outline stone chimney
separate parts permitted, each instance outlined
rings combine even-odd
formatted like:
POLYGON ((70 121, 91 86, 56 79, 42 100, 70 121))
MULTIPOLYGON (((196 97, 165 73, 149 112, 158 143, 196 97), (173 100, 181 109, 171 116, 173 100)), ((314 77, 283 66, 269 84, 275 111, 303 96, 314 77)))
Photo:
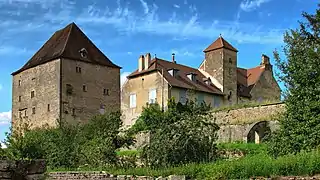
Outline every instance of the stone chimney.
POLYGON ((172 53, 172 62, 175 63, 176 63, 175 58, 175 53, 172 53))
POLYGON ((261 64, 259 65, 263 65, 266 71, 267 70, 272 71, 272 66, 270 62, 270 58, 266 55, 262 54, 261 64))
POLYGON ((151 61, 151 54, 149 53, 148 52, 145 56, 145 61, 144 66, 145 68, 143 69, 148 69, 149 66, 151 61))
POLYGON ((262 58, 261 65, 265 65, 270 64, 270 58, 266 55, 262 54, 262 58))
POLYGON ((140 55, 138 62, 138 68, 139 72, 143 70, 144 70, 145 60, 144 61, 144 56, 142 55, 140 55))

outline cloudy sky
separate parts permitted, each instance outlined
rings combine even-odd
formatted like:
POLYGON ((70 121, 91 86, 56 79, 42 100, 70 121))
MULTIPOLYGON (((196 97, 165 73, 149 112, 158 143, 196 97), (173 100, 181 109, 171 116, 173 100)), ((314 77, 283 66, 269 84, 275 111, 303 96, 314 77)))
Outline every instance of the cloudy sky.
POLYGON ((0 100, 0 140, 4 138, 4 132, 8 131, 10 124, 11 112, 11 73, 21 67, 41 46, 54 32, 72 22, 76 23, 88 36, 113 62, 122 67, 122 78, 137 67, 137 60, 140 54, 150 53, 159 57, 169 59, 173 51, 176 55, 176 59, 178 63, 196 67, 200 64, 204 56, 202 51, 221 34, 228 41, 238 49, 238 66, 248 68, 258 65, 262 52, 272 57, 272 50, 282 47, 282 36, 285 29, 297 27, 297 21, 301 19, 301 11, 315 12, 317 0, 201 0, 89 0, 85 1, 67 0, 0 0, 0 100))

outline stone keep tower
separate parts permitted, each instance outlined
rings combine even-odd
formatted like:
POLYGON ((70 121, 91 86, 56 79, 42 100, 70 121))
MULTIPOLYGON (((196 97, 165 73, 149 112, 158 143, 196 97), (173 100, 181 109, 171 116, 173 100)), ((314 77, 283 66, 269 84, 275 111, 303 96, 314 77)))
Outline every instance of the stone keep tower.
POLYGON ((30 128, 41 127, 45 126, 56 127, 58 120, 73 123, 86 122, 93 116, 97 114, 115 110, 120 110, 120 67, 111 62, 90 40, 80 29, 74 22, 64 28, 55 32, 51 37, 29 61, 21 68, 12 74, 13 78, 12 91, 12 126, 14 131, 21 132, 22 125, 26 125, 30 128))
POLYGON ((226 101, 232 104, 238 103, 237 102, 237 49, 236 49, 224 39, 220 35, 220 37, 204 50, 205 55, 205 59, 200 68, 214 78, 216 83, 218 83, 216 87, 221 87, 222 92, 226 94, 226 101))

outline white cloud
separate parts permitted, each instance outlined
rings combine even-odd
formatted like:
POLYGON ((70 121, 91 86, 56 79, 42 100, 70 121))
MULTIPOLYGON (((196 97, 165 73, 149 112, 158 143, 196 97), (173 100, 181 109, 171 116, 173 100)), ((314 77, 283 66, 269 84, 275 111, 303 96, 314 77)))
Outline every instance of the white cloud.
MULTIPOLYGON (((21 29, 25 31, 29 29, 33 31, 37 30, 48 31, 53 31, 60 28, 64 25, 74 21, 81 26, 88 26, 88 32, 93 25, 98 25, 107 29, 114 28, 118 31, 127 35, 141 33, 153 35, 170 36, 174 39, 194 39, 198 38, 209 39, 215 39, 219 34, 223 34, 225 38, 231 41, 246 43, 277 44, 282 43, 283 29, 274 29, 265 27, 257 31, 256 28, 259 24, 229 21, 215 19, 205 20, 198 14, 196 6, 190 4, 186 5, 187 1, 184 2, 185 5, 180 7, 180 9, 185 8, 189 12, 187 17, 173 11, 171 17, 165 18, 159 13, 157 4, 149 4, 144 0, 137 1, 143 6, 144 13, 131 9, 130 4, 121 4, 122 1, 118 0, 116 9, 113 9, 95 4, 89 6, 80 13, 73 12, 74 4, 62 0, 64 5, 60 5, 57 9, 53 9, 44 14, 34 22, 26 22, 22 23, 12 19, 13 24, 9 21, 6 23, 0 21, 0 27, 9 30, 6 32, 13 31, 17 31, 21 29), (62 7, 69 7, 67 8, 60 8, 62 7), (12 28, 5 28, 8 26, 12 28)), ((243 9, 252 9, 261 5, 265 0, 247 1, 241 2, 243 9)), ((41 0, 31 0, 37 2, 41 0)), ((0 53, 5 50, 0 49, 0 53)), ((49 0, 53 2, 58 0, 49 0)))
POLYGON ((120 79, 120 83, 121 87, 120 85, 121 88, 125 82, 126 82, 127 78, 128 75, 132 73, 128 72, 123 72, 122 74, 121 72, 120 79))
POLYGON ((176 4, 172 5, 176 8, 180 8, 180 6, 176 4))
POLYGON ((10 124, 11 118, 11 111, 7 111, 9 112, 0 112, 0 125, 6 125, 10 124))
POLYGON ((146 14, 149 12, 149 8, 147 3, 143 0, 140 0, 141 5, 142 4, 144 11, 145 15, 146 14))
POLYGON ((245 0, 241 2, 240 7, 242 10, 247 12, 252 11, 258 8, 263 4, 268 2, 272 0, 245 0))

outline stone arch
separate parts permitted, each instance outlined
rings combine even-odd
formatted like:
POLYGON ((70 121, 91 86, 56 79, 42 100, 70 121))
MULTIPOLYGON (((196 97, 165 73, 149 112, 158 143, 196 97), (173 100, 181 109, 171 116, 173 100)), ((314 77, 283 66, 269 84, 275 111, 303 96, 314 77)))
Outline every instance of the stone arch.
POLYGON ((256 143, 256 144, 260 143, 263 138, 271 131, 268 121, 261 121, 252 124, 248 127, 244 134, 244 141, 248 143, 256 143))

